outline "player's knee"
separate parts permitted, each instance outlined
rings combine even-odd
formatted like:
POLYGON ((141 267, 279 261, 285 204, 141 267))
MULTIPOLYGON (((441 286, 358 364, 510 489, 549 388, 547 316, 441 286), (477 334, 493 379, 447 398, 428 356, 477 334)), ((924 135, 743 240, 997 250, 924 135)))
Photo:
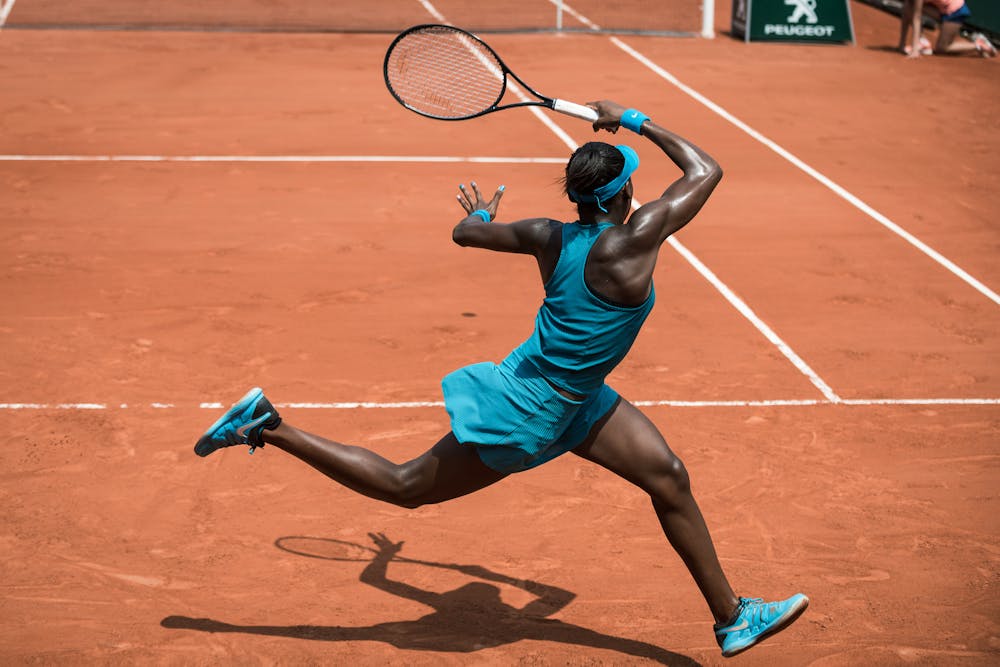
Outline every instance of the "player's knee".
POLYGON ((649 492, 655 502, 662 505, 676 505, 680 503, 681 499, 690 494, 690 478, 682 460, 671 454, 654 467, 649 492))
POLYGON ((669 461, 665 463, 663 473, 665 480, 675 493, 680 493, 687 494, 690 490, 690 478, 687 469, 681 460, 675 456, 671 456, 669 461))
POLYGON ((425 497, 428 485, 421 469, 405 464, 400 466, 396 472, 390 500, 394 504, 409 509, 415 509, 425 504, 425 497))

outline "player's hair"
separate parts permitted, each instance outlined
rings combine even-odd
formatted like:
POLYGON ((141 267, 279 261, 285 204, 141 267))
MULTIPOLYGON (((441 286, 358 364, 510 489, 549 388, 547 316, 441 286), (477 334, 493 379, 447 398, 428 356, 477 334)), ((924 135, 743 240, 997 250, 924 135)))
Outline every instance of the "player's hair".
POLYGON ((564 192, 568 195, 570 190, 580 193, 590 193, 615 179, 622 171, 625 165, 625 159, 621 152, 612 145, 602 142, 588 142, 577 149, 572 155, 567 163, 563 183, 564 192))

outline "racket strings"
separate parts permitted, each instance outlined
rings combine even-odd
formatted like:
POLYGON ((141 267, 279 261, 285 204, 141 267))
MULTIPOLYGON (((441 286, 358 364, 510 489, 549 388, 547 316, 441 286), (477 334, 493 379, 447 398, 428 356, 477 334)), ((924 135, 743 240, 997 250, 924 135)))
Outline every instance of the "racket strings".
POLYGON ((386 62, 386 77, 392 91, 405 105, 426 115, 451 119, 473 116, 488 109, 500 101, 505 88, 505 74, 495 55, 484 45, 462 33, 444 28, 436 28, 409 33, 395 45, 386 62))

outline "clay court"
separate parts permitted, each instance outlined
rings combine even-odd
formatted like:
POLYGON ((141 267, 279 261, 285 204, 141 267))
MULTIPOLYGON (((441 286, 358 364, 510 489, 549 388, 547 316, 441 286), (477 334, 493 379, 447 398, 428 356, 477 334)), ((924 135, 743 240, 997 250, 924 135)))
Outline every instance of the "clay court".
MULTIPOLYGON (((543 32, 489 35, 488 40, 519 75, 543 93, 575 101, 615 98, 700 145, 720 161, 727 175, 701 214, 662 251, 656 275, 658 302, 632 352, 608 381, 650 416, 686 464, 724 566, 739 594, 775 599, 804 591, 812 606, 791 628, 729 662, 719 656, 707 607, 639 490, 572 454, 451 503, 408 511, 356 496, 275 448, 232 448, 200 460, 191 446, 224 407, 258 384, 295 425, 402 460, 418 455, 449 429, 438 381, 463 364, 502 358, 529 334, 542 293, 532 259, 459 248, 449 234, 462 213, 453 197, 460 182, 507 186, 499 218, 574 216, 557 183, 571 146, 594 136, 585 122, 543 111, 566 139, 523 108, 455 124, 425 119, 402 109, 384 89, 381 62, 392 33, 95 29, 82 25, 100 3, 18 0, 0 33, 0 297, 0 418, 9 437, 1 450, 0 661, 6 664, 669 665, 993 665, 1000 661, 1000 232, 999 62, 972 57, 905 59, 895 52, 897 19, 853 2, 856 46, 746 44, 727 35, 729 3, 717 5, 715 39, 543 32), (375 553, 370 532, 406 545, 382 577, 365 570, 375 553)), ((618 134, 640 152, 636 198, 654 199, 680 172, 643 139, 618 134)), ((394 0, 378 7, 404 24, 434 21, 423 3, 394 0)), ((454 22, 459 2, 437 2, 436 10, 454 22)))

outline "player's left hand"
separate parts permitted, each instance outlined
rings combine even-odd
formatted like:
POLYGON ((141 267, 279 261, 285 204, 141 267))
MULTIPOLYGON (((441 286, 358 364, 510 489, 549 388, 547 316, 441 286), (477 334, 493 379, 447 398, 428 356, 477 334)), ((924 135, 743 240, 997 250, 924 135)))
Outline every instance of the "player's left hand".
POLYGON ((486 202, 474 181, 470 183, 472 192, 462 184, 459 185, 460 194, 456 196, 459 202, 465 210, 469 214, 478 209, 485 209, 490 215, 491 219, 495 219, 500 200, 505 190, 505 186, 500 185, 490 201, 486 202))

